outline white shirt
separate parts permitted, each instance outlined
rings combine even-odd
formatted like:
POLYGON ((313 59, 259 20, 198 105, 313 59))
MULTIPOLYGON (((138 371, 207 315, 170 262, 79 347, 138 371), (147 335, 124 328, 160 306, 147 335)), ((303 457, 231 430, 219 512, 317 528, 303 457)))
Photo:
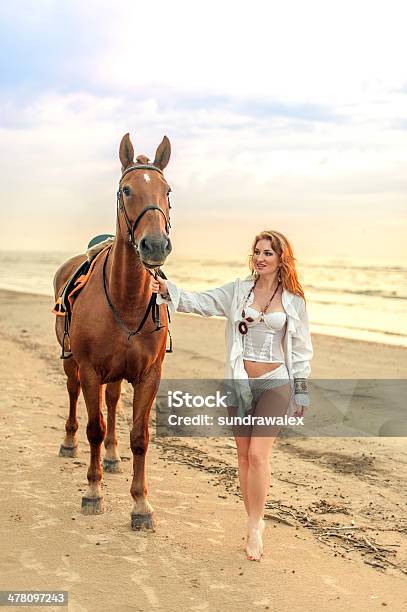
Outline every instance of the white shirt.
MULTIPOLYGON (((203 316, 223 316, 227 318, 227 323, 225 332, 227 355, 225 371, 225 379, 239 381, 239 413, 243 414, 251 404, 252 398, 247 373, 244 367, 243 356, 243 337, 238 329, 243 303, 253 285, 253 276, 243 280, 239 279, 219 287, 202 292, 191 292, 182 290, 169 280, 166 281, 169 299, 165 299, 161 295, 157 296, 157 304, 167 303, 171 311, 199 314, 203 316)), ((313 349, 310 335, 308 318, 304 299, 300 296, 283 289, 282 296, 282 304, 287 316, 286 330, 283 341, 283 350, 287 369, 289 373, 291 388, 291 395, 288 415, 293 415, 298 405, 309 406, 309 399, 307 394, 294 394, 294 378, 308 378, 311 371, 310 364, 313 354, 313 349)))

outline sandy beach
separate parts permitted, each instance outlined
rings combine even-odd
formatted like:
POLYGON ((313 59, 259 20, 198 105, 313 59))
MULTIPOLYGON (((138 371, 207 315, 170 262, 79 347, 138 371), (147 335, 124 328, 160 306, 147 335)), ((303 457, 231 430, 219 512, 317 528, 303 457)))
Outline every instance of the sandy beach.
MULTIPOLYGON (((79 403, 79 455, 77 459, 59 458, 58 452, 63 436, 68 404, 59 348, 54 337, 53 298, 1 290, 0 295, 1 397, 1 526, 0 590, 69 590, 69 611, 113 610, 229 610, 322 611, 406 609, 407 537, 406 502, 407 438, 278 438, 271 455, 272 479, 266 517, 265 556, 261 563, 248 562, 242 549, 245 515, 237 484, 237 461, 233 438, 155 438, 153 412, 148 460, 149 498, 155 510, 156 532, 149 534, 131 531, 129 423, 132 387, 124 382, 118 421, 119 449, 123 462, 123 473, 104 475, 105 513, 99 516, 83 516, 80 511, 81 495, 85 488, 89 451, 86 436, 86 409, 81 395, 79 403)), ((407 349, 313 334, 312 378, 407 378, 407 349)), ((174 354, 166 356, 163 375, 169 378, 217 378, 224 369, 224 322, 178 314, 173 317, 174 354)))

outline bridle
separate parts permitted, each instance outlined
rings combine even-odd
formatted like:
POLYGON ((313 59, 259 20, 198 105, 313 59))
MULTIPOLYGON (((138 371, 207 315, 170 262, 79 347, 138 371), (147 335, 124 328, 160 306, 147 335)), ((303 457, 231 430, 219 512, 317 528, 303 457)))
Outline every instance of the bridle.
MULTIPOLYGON (((145 169, 157 171, 164 177, 162 170, 152 164, 136 164, 131 166, 124 171, 119 182, 119 188, 117 192, 117 214, 119 220, 119 210, 123 213, 127 228, 128 236, 128 240, 133 247, 138 251, 138 248, 135 241, 134 234, 138 224, 145 213, 151 210, 157 210, 164 216, 165 222, 165 226, 167 237, 169 234, 169 230, 171 227, 169 216, 167 217, 162 208, 153 204, 145 206, 132 223, 129 217, 124 203, 123 194, 121 183, 124 177, 129 173, 135 170, 141 169, 145 169)), ((169 199, 170 188, 167 195, 169 208, 170 210, 171 207, 169 199)))
MULTIPOLYGON (((150 210, 157 210, 165 217, 166 233, 168 237, 169 231, 171 226, 169 216, 168 219, 162 208, 156 205, 149 205, 143 208, 132 224, 127 212, 123 198, 121 183, 125 175, 134 170, 141 169, 155 170, 163 176, 163 172, 158 167, 148 164, 135 164, 124 171, 119 182, 119 188, 117 192, 117 215, 120 228, 119 210, 123 212, 128 232, 128 240, 138 254, 138 248, 135 242, 134 233, 137 226, 143 215, 150 210)), ((136 330, 130 329, 122 319, 111 299, 108 290, 106 280, 106 267, 110 249, 108 246, 103 266, 102 274, 104 293, 109 307, 118 325, 125 331, 128 336, 128 340, 135 335, 139 335, 150 313, 155 327, 154 331, 158 331, 164 327, 160 322, 160 307, 156 302, 157 298, 157 294, 153 292, 143 318, 136 330)), ((148 272, 157 278, 159 276, 166 279, 165 275, 159 268, 155 269, 155 274, 147 268, 148 272)), ((170 331, 168 327, 168 332, 170 343, 169 349, 166 349, 166 353, 172 353, 172 340, 170 331)), ((167 195, 169 210, 171 207, 169 198, 170 188, 167 195)), ((168 323, 170 321, 170 316, 167 304, 168 323)))

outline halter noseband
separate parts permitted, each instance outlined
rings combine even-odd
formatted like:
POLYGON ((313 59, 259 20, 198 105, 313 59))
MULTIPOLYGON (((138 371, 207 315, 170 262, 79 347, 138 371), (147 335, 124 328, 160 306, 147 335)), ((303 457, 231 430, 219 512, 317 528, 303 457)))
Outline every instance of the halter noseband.
POLYGON ((128 232, 128 240, 136 250, 138 250, 135 242, 134 233, 138 224, 145 213, 151 210, 158 210, 164 217, 167 236, 169 234, 169 230, 171 226, 169 216, 168 219, 162 208, 156 205, 149 205, 143 208, 132 224, 124 204, 123 193, 121 187, 121 182, 125 176, 127 174, 134 170, 143 169, 153 170, 158 172, 163 176, 161 169, 151 164, 136 164, 126 169, 123 173, 119 183, 119 188, 117 192, 117 202, 118 208, 123 212, 128 232))

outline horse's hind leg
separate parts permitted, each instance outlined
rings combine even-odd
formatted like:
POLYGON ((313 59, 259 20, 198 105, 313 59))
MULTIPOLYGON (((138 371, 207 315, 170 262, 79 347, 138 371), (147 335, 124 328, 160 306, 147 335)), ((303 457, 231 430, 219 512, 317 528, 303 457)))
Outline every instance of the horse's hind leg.
POLYGON ((79 371, 78 366, 73 357, 71 357, 63 361, 64 370, 67 376, 67 388, 69 396, 69 415, 65 425, 66 434, 63 442, 60 447, 59 455, 63 457, 76 457, 78 453, 78 446, 77 435, 78 423, 76 414, 77 408, 77 403, 80 392, 80 388, 79 371))
POLYGON ((103 461, 103 468, 105 472, 116 473, 121 473, 121 459, 117 449, 116 420, 116 409, 120 398, 121 388, 121 381, 110 383, 108 383, 106 387, 105 396, 108 416, 107 417, 107 430, 104 443, 106 451, 103 461))

